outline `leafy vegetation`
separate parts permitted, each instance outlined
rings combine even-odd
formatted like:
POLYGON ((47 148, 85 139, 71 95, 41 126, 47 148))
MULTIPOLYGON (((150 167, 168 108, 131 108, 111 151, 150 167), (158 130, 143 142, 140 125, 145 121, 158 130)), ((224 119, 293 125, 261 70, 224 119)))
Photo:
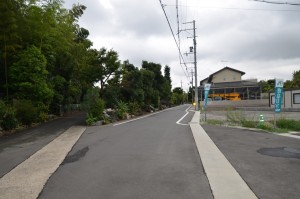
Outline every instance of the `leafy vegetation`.
POLYGON ((83 104, 87 113, 88 124, 100 119, 109 120, 102 114, 105 108, 117 108, 118 116, 123 119, 125 114, 137 115, 151 107, 158 109, 163 106, 174 105, 182 103, 182 97, 177 94, 172 94, 171 87, 170 66, 163 67, 157 63, 143 61, 138 68, 128 61, 120 61, 118 53, 111 49, 102 48, 94 50, 92 41, 88 39, 89 31, 78 24, 80 17, 85 13, 86 7, 80 4, 74 4, 71 9, 65 9, 61 0, 46 1, 42 0, 1 0, 0 5, 0 97, 2 101, 0 115, 2 129, 13 129, 19 124, 29 126, 36 122, 42 122, 47 120, 49 114, 61 115, 71 107, 78 107, 79 104, 83 104))
POLYGON ((293 131, 300 131, 300 121, 295 120, 291 119, 290 119, 281 118, 276 121, 276 125, 278 128, 285 129, 293 131))
POLYGON ((220 120, 212 119, 208 119, 206 122, 211 125, 223 125, 224 123, 224 121, 220 120))
POLYGON ((122 101, 118 101, 116 108, 116 113, 118 118, 120 119, 124 119, 126 118, 126 114, 128 111, 129 110, 128 107, 127 103, 122 101))
MULTIPOLYGON (((286 80, 284 83, 284 87, 285 89, 296 88, 300 88, 300 70, 296 71, 294 71, 293 74, 292 80, 286 80)), ((262 80, 259 83, 259 84, 262 88, 262 92, 270 92, 274 91, 275 81, 276 80, 272 79, 270 80, 266 80, 268 81, 262 80)))
POLYGON ((15 104, 16 110, 16 116, 19 122, 22 122, 20 123, 27 126, 31 126, 34 122, 37 122, 38 114, 38 110, 37 108, 31 101, 27 100, 20 100, 15 104))
POLYGON ((243 111, 235 110, 228 109, 226 114, 227 120, 227 121, 218 120, 214 119, 209 119, 205 122, 212 125, 227 125, 240 126, 248 128, 256 128, 265 130, 273 132, 285 133, 289 131, 300 131, 300 121, 298 120, 289 119, 283 118, 277 119, 276 122, 272 121, 265 121, 261 123, 260 121, 253 116, 252 118, 248 115, 243 111), (276 124, 276 126, 273 125, 276 124))
POLYGON ((0 127, 4 130, 8 131, 13 129, 17 127, 18 126, 18 122, 16 116, 15 109, 13 107, 9 106, 7 106, 4 102, 0 100, 0 127))

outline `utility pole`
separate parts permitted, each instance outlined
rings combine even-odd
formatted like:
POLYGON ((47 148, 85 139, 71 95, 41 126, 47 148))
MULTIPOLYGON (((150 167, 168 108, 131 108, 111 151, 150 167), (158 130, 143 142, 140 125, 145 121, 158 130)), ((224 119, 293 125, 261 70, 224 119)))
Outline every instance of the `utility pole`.
POLYGON ((193 23, 193 28, 191 29, 185 29, 185 31, 188 30, 193 30, 193 37, 187 37, 189 38, 193 38, 193 47, 190 48, 190 53, 186 53, 186 55, 191 53, 192 54, 193 52, 194 56, 194 64, 195 80, 195 104, 196 102, 195 110, 197 111, 199 110, 198 93, 197 76, 197 62, 196 45, 197 47, 196 38, 196 31, 195 20, 191 21, 193 22, 187 22, 183 24, 193 23))
POLYGON ((195 20, 193 20, 194 37, 193 41, 194 40, 193 44, 194 42, 194 59, 195 75, 195 98, 196 106, 195 110, 197 111, 199 110, 198 99, 198 93, 197 78, 197 64, 196 49, 197 49, 196 46, 197 45, 196 42, 196 33, 195 20))
POLYGON ((194 73, 192 69, 191 71, 192 77, 192 83, 191 81, 192 87, 192 93, 191 91, 192 96, 192 105, 194 100, 193 99, 194 99, 193 94, 193 77, 194 73))

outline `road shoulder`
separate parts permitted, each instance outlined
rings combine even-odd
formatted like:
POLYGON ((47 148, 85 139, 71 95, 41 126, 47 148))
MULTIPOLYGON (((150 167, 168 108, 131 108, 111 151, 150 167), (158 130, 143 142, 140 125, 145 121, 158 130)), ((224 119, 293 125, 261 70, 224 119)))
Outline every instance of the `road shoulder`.
POLYGON ((80 126, 73 126, 66 131, 43 148, 34 154, 0 179, 0 191, 1 193, 0 198, 6 199, 8 198, 12 199, 23 198, 23 199, 30 198, 37 198, 39 194, 42 190, 45 184, 49 178, 57 169, 73 146, 77 141, 85 130, 87 128, 80 126))
POLYGON ((199 123, 200 119, 200 112, 196 111, 190 125, 198 150, 203 166, 208 178, 211 188, 213 194, 216 199, 220 198, 237 199, 243 198, 248 199, 253 199, 257 198, 256 196, 230 163, 209 137, 199 123))

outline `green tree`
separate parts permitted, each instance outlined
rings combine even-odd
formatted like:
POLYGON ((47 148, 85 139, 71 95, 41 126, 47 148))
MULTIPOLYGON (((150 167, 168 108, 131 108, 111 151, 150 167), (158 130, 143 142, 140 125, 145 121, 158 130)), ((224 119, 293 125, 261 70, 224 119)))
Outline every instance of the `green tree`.
POLYGON ((171 100, 172 98, 172 103, 176 105, 181 104, 184 102, 184 91, 181 89, 183 88, 177 87, 175 89, 174 87, 172 94, 172 96, 171 100))
POLYGON ((293 88, 293 81, 289 80, 286 80, 284 83, 284 88, 290 89, 288 88, 293 88))
POLYGON ((95 54, 93 62, 89 72, 90 76, 94 83, 98 83, 99 81, 101 94, 103 94, 103 92, 108 80, 114 76, 119 71, 120 67, 120 61, 119 61, 117 52, 113 50, 108 50, 102 47, 99 51, 95 50, 94 49, 94 54, 95 54))
POLYGON ((162 103, 169 104, 171 97, 171 89, 172 89, 170 73, 170 68, 169 66, 165 66, 164 71, 164 80, 162 85, 161 86, 161 99, 162 103))
POLYGON ((168 83, 170 88, 172 87, 172 84, 170 83, 172 83, 170 74, 170 70, 171 70, 169 66, 167 64, 164 69, 164 77, 168 83))
POLYGON ((9 85, 8 78, 8 71, 11 64, 11 60, 13 56, 13 54, 19 46, 18 42, 19 38, 17 32, 17 28, 18 28, 17 24, 16 7, 16 3, 15 1, 5 0, 1 0, 0 5, 0 56, 1 54, 0 61, 0 93, 5 91, 7 99, 9 94, 8 85, 9 85))
POLYGON ((142 105, 144 100, 143 81, 142 76, 142 72, 137 68, 133 66, 135 65, 130 64, 129 61, 124 61, 122 65, 122 81, 120 87, 121 85, 121 92, 123 100, 127 102, 131 102, 135 101, 139 103, 139 105, 142 105))
POLYGON ((18 54, 17 60, 10 69, 10 76, 12 84, 11 85, 13 93, 15 98, 20 99, 26 99, 31 100, 37 102, 41 102, 47 105, 49 105, 51 101, 53 96, 53 92, 50 88, 47 83, 47 75, 48 73, 46 69, 46 61, 45 57, 41 54, 40 50, 34 46, 31 46, 26 49, 18 54))
POLYGON ((292 82, 293 88, 300 88, 300 70, 296 71, 293 72, 293 77, 292 82))
POLYGON ((188 102, 194 102, 194 98, 193 100, 194 96, 194 88, 191 87, 190 86, 187 94, 188 96, 188 102))
POLYGON ((154 93, 153 84, 154 86, 154 80, 155 76, 153 72, 145 69, 141 69, 140 71, 142 76, 142 87, 144 94, 144 102, 146 106, 153 104, 155 104, 154 93))
POLYGON ((265 81, 263 80, 259 81, 258 85, 260 85, 262 89, 262 91, 263 93, 268 92, 274 91, 275 81, 274 79, 265 81))

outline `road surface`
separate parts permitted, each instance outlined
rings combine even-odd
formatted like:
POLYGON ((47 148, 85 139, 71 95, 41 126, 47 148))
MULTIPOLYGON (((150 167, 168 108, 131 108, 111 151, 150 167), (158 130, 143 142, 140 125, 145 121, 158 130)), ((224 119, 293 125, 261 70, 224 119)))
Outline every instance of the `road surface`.
POLYGON ((58 169, 51 177, 41 193, 39 198, 43 199, 52 198, 112 198, 116 199, 149 198, 157 199, 208 198, 213 198, 207 178, 204 172, 196 146, 188 123, 191 119, 193 113, 188 114, 185 118, 181 117, 186 114, 186 110, 189 106, 183 105, 137 120, 130 122, 101 126, 89 127, 58 169))
POLYGON ((83 124, 84 120, 85 114, 80 113, 65 117, 59 118, 35 127, 25 130, 13 135, 5 137, 0 137, 0 164, 1 162, 0 171, 0 178, 15 167, 46 145, 70 127, 76 125, 83 124))
POLYGON ((203 127, 209 136, 238 172, 257 196, 262 199, 296 199, 300 198, 300 139, 281 136, 269 133, 233 128, 207 125, 203 125, 203 127))

